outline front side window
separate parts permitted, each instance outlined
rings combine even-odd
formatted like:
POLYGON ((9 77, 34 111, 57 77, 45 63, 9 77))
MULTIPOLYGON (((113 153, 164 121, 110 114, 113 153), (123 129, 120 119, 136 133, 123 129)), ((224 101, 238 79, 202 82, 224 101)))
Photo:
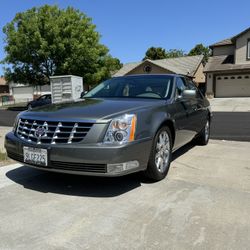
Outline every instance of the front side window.
POLYGON ((250 39, 248 39, 247 46, 247 59, 250 60, 250 39))
POLYGON ((188 89, 192 90, 196 90, 196 86, 192 80, 187 78, 185 78, 185 79, 188 89))
POLYGON ((183 78, 179 77, 177 77, 176 82, 177 96, 181 96, 183 92, 183 91, 187 89, 187 87, 186 83, 183 78))

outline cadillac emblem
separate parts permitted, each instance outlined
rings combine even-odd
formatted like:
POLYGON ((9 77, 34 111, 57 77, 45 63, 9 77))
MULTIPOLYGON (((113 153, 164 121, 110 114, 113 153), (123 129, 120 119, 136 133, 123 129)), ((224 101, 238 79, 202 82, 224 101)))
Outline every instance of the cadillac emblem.
POLYGON ((44 125, 42 126, 40 126, 36 128, 35 133, 34 133, 37 138, 40 138, 46 135, 48 130, 48 127, 44 125))

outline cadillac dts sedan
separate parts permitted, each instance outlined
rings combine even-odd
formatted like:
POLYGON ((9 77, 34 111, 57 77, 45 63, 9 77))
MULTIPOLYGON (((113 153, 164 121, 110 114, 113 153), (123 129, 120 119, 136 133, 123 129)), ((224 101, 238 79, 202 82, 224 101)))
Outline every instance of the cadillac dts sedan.
POLYGON ((48 105, 23 112, 17 116, 12 132, 7 134, 5 140, 5 146, 9 157, 28 166, 44 170, 76 174, 103 176, 118 176, 140 171, 150 178, 156 181, 163 179, 166 175, 170 166, 172 153, 173 152, 192 140, 201 145, 206 145, 209 140, 211 116, 210 106, 208 101, 197 88, 191 79, 178 75, 133 75, 135 76, 116 77, 103 82, 84 95, 83 99, 70 103, 64 103, 48 105))

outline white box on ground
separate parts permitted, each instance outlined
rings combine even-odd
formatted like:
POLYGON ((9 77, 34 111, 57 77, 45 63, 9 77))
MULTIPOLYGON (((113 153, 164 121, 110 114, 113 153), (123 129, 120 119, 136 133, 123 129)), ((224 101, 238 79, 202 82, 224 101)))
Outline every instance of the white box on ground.
POLYGON ((51 88, 52 102, 53 103, 58 103, 67 101, 76 100, 80 98, 81 94, 84 90, 83 89, 83 82, 82 77, 71 75, 65 75, 61 76, 54 76, 50 77, 51 88))

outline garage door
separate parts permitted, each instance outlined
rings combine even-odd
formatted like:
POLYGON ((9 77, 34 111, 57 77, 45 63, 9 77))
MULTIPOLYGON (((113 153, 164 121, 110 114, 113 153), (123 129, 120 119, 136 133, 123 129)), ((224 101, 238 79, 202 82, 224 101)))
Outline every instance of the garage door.
POLYGON ((250 75, 222 75, 216 77, 216 91, 215 93, 216 97, 250 97, 250 75))
POLYGON ((29 86, 24 86, 26 87, 13 87, 12 89, 14 98, 16 102, 23 102, 21 101, 25 102, 28 101, 33 100, 33 94, 34 90, 33 87, 29 86))

